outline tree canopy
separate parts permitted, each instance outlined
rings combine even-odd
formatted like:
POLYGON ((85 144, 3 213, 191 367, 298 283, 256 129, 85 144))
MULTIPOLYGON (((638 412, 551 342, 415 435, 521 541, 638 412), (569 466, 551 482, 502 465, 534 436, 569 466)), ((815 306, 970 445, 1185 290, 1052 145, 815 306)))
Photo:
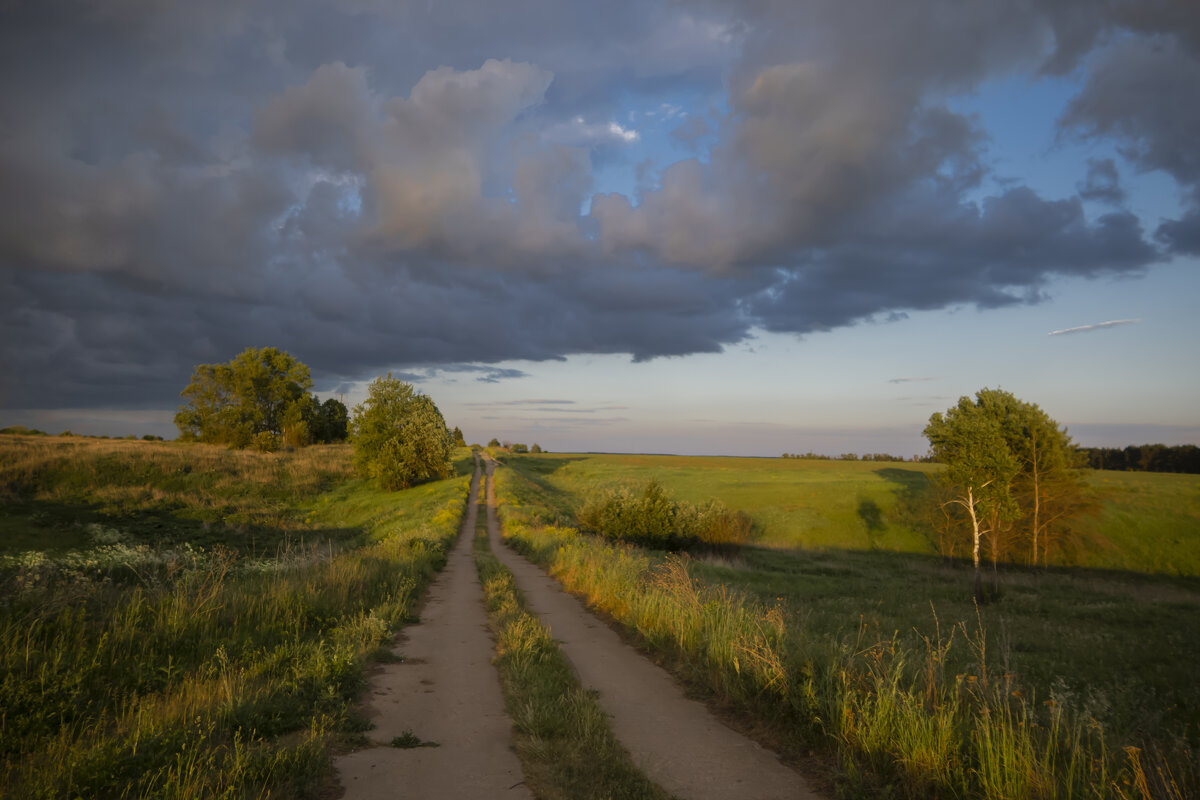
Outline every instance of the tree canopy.
POLYGON ((382 489, 391 490, 406 488, 421 482, 449 476, 452 472, 450 458, 453 451, 453 437, 436 405, 428 396, 416 392, 411 385, 389 375, 374 379, 368 388, 368 397, 354 409, 351 425, 351 437, 355 447, 354 462, 358 474, 375 481, 382 489))
POLYGON ((314 442, 340 441, 345 438, 346 407, 332 397, 322 404, 311 394, 312 380, 308 367, 285 351, 270 347, 246 349, 228 363, 196 365, 190 384, 180 393, 186 401, 174 417, 183 439, 222 444, 240 448, 253 445, 263 450, 274 450, 281 444, 300 446, 314 442))
POLYGON ((956 510, 946 515, 948 536, 942 549, 953 554, 962 538, 955 531, 968 532, 973 560, 978 571, 981 545, 986 542, 993 561, 1023 557, 1032 563, 1044 562, 1052 546, 1061 546, 1071 520, 1086 508, 1083 487, 1076 468, 1079 456, 1068 434, 1038 406, 1021 400, 1006 391, 985 388, 976 393, 975 399, 963 396, 953 408, 933 414, 923 434, 929 439, 932 455, 947 467, 939 479, 942 507, 956 510))

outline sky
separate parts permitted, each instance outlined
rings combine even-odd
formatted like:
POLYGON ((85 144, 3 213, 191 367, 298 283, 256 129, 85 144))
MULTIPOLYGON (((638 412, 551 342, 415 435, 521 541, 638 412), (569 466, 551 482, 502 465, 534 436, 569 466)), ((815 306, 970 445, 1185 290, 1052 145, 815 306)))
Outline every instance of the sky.
POLYGON ((968 3, 952 0, 701 0, 686 2, 299 0, 172 2, 165 0, 17 0, 0 5, 0 424, 108 435, 176 433, 171 421, 194 365, 227 361, 247 347, 280 347, 311 367, 317 395, 359 402, 370 379, 392 371, 428 394, 471 441, 518 440, 548 449, 774 456, 782 452, 923 454, 928 416, 987 386, 1038 404, 1085 446, 1200 443, 1200 314, 1200 5, 1179 0, 1059 0, 968 3))

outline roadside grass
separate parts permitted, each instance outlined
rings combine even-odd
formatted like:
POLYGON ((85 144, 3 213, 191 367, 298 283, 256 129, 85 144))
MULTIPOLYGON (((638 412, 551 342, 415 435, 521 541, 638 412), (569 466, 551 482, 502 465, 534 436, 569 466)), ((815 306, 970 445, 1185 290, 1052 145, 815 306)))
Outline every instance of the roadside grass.
POLYGON ((0 478, 7 532, 32 530, 43 548, 0 556, 0 797, 42 798, 316 796, 331 779, 330 749, 359 737, 367 724, 354 710, 368 659, 385 652, 396 626, 406 621, 456 535, 470 482, 462 476, 385 496, 350 477, 348 448, 316 448, 289 455, 239 453, 197 446, 47 438, 47 451, 23 445, 5 451, 0 478), (330 489, 357 513, 349 520, 319 494, 330 489))
MULTIPOLYGON (((490 625, 497 639, 496 665, 500 673, 507 707, 517 732, 517 749, 533 795, 543 800, 583 800, 628 799, 667 800, 670 796, 633 767, 629 755, 610 732, 607 717, 590 694, 579 686, 569 665, 546 628, 528 610, 510 572, 491 552, 487 536, 486 515, 480 512, 474 544, 476 564, 484 590, 490 625)), ((487 496, 481 483, 480 498, 487 496)))
POLYGON ((698 560, 607 544, 565 528, 545 527, 520 461, 496 474, 506 536, 571 590, 630 629, 652 648, 672 660, 684 681, 749 715, 785 753, 802 754, 814 747, 830 753, 839 766, 841 792, 849 796, 1037 798, 1184 798, 1200 792, 1200 709, 1195 688, 1200 681, 1200 647, 1194 635, 1200 590, 1197 580, 1089 570, 1006 570, 999 578, 999 600, 977 610, 971 603, 967 571, 929 556, 856 550, 788 552, 747 547, 737 558, 698 560))

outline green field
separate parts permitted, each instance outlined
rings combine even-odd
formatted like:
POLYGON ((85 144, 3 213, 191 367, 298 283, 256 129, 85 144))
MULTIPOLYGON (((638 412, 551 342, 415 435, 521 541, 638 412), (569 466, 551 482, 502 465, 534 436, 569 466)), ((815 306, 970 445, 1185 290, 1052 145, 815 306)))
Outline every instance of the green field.
MULTIPOLYGON (((941 468, 934 464, 608 454, 545 454, 534 456, 507 456, 510 462, 538 486, 552 511, 569 522, 589 493, 617 483, 641 484, 654 478, 679 499, 697 504, 714 497, 751 515, 756 524, 756 542, 764 546, 791 549, 874 550, 936 554, 936 538, 929 521, 934 512, 925 497, 930 478, 941 468)), ((1090 544, 1075 558, 1079 565, 1169 575, 1200 576, 1200 476, 1127 472, 1087 471, 1088 482, 1100 503, 1099 514, 1083 524, 1093 533, 1090 544)))
POLYGON ((840 778, 848 792, 898 791, 907 796, 1024 797, 1049 780, 1058 788, 1036 790, 1044 796, 1067 796, 1098 781, 1107 783, 1097 797, 1184 797, 1165 788, 1123 792, 1139 780, 1125 747, 1137 747, 1183 785, 1196 788, 1195 756, 1200 740, 1200 663, 1200 581, 1195 577, 1200 545, 1200 477, 1099 472, 1090 477, 1103 496, 1096 524, 1100 545, 1087 554, 1096 567, 1005 567, 988 574, 994 600, 976 610, 972 602, 969 567, 938 558, 914 508, 933 465, 817 461, 568 454, 503 457, 509 469, 501 473, 502 510, 514 541, 596 606, 625 623, 663 654, 680 660, 680 673, 702 691, 750 712, 782 742, 822 718, 792 749, 823 741, 850 765, 840 778), (592 538, 540 525, 566 525, 591 492, 616 482, 642 483, 652 478, 691 503, 715 497, 754 516, 759 544, 732 557, 696 556, 681 562, 630 558, 635 549, 610 548, 592 538), (867 698, 934 696, 956 681, 989 685, 989 695, 949 695, 907 718, 895 711, 874 730, 848 729, 844 714, 864 714, 839 681, 865 684, 867 698), (957 775, 908 774, 912 744, 949 707, 959 741, 937 752, 963 770, 957 775), (979 750, 980 720, 1018 712, 1029 715, 1015 729, 1044 763, 1003 748, 989 754, 979 750), (1061 754, 1071 747, 1089 752, 1099 772, 1065 767, 1061 754), (983 781, 988 760, 1014 764, 1009 784, 983 781), (1051 742, 1042 731, 1067 721, 1083 743, 1051 742), (778 659, 778 671, 756 683, 747 664, 767 657, 778 659), (757 644, 737 658, 742 638, 778 628, 774 644, 757 644), (727 607, 727 618, 708 619, 703 609, 727 607), (807 684, 817 699, 796 694, 795 684, 807 684), (686 573, 663 577, 680 562, 686 573))
POLYGON ((382 493, 351 476, 349 446, 327 446, 280 454, 239 453, 212 446, 49 437, 4 437, 0 447, 0 796, 34 798, 317 796, 331 782, 330 752, 355 742, 366 724, 356 709, 368 662, 386 655, 396 627, 408 619, 457 531, 469 485, 470 452, 459 451, 458 476, 402 492, 382 493))

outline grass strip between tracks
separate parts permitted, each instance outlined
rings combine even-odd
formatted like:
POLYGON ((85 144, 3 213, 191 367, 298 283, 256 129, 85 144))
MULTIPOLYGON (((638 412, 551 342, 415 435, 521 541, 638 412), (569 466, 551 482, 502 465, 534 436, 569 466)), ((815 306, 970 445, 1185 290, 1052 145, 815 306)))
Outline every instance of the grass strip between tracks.
MULTIPOLYGON (((487 538, 486 515, 480 512, 475 541, 475 560, 484 591, 490 624, 497 638, 496 664, 500 674, 507 708, 516 729, 516 750, 522 762, 530 788, 540 800, 617 798, 667 800, 670 796, 633 767, 628 753, 612 735, 605 715, 592 696, 579 685, 571 669, 546 627, 528 610, 510 571, 491 553, 487 538)), ((486 496, 481 485, 480 496, 486 496)))

